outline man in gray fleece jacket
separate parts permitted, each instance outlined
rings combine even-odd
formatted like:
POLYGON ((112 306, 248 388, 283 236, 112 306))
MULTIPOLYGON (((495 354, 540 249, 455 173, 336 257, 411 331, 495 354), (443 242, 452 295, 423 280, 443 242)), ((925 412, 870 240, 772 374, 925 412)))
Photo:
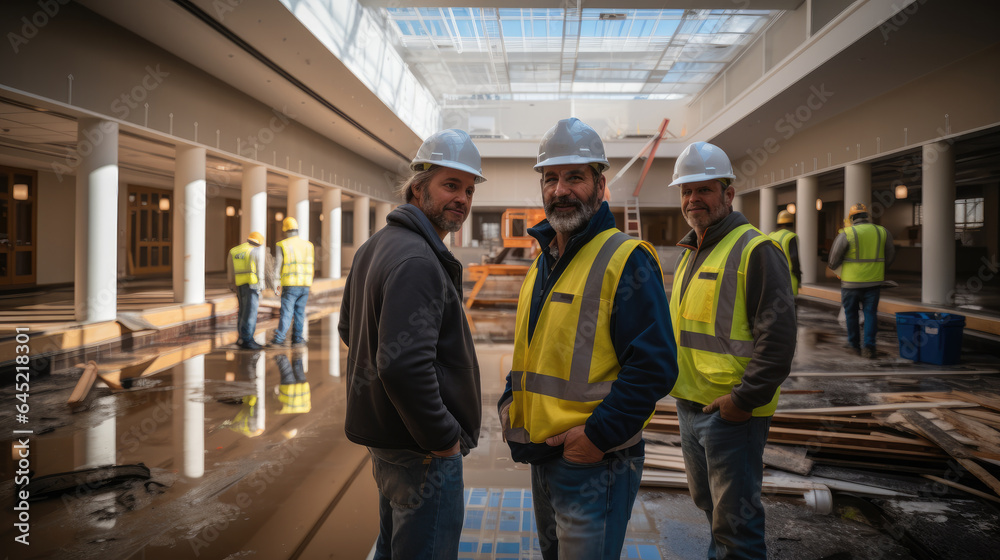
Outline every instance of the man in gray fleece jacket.
POLYGON ((765 559, 764 512, 760 497, 762 482, 762 456, 771 418, 777 406, 779 387, 790 371, 796 343, 796 322, 789 267, 779 246, 732 209, 734 175, 727 154, 712 144, 697 141, 682 152, 675 165, 673 186, 679 186, 682 213, 693 230, 677 244, 686 249, 675 268, 670 305, 678 352, 679 377, 670 394, 676 398, 682 448, 689 487, 696 505, 705 512, 713 529, 707 557, 721 559, 765 559))

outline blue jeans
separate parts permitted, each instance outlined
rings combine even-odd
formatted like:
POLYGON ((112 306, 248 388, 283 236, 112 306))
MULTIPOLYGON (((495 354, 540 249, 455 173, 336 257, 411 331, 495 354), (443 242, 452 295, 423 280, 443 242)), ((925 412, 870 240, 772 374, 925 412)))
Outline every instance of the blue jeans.
POLYGON ((380 529, 374 556, 375 560, 403 559, 424 560, 453 560, 457 557, 464 516, 464 491, 462 454, 444 458, 408 450, 369 448, 375 479, 379 494, 380 529))
POLYGON ((534 512, 542 557, 546 560, 597 560, 620 557, 631 512, 639 487, 645 457, 616 456, 596 463, 584 464, 572 463, 561 457, 531 467, 531 476, 534 512))
POLYGON ((299 343, 304 341, 303 334, 305 315, 305 308, 309 294, 309 286, 283 286, 281 290, 281 302, 279 322, 277 328, 274 333, 273 342, 280 344, 284 342, 290 323, 292 326, 292 343, 299 343))
POLYGON ((859 335, 858 312, 859 305, 863 307, 864 321, 864 342, 863 347, 875 349, 876 345, 876 336, 878 328, 878 322, 877 311, 880 293, 880 286, 864 288, 841 288, 842 302, 845 313, 848 343, 852 347, 859 348, 859 335))
POLYGON ((237 287, 238 310, 238 333, 240 342, 246 343, 253 339, 257 320, 257 316, 259 301, 259 293, 251 288, 250 284, 245 284, 237 287))
POLYGON ((763 468, 762 457, 771 417, 754 417, 745 422, 736 423, 723 419, 717 411, 711 414, 702 413, 702 404, 677 399, 677 409, 685 467, 690 491, 696 506, 705 511, 711 525, 712 535, 707 555, 708 559, 766 559, 765 532, 765 515, 761 499, 763 468))

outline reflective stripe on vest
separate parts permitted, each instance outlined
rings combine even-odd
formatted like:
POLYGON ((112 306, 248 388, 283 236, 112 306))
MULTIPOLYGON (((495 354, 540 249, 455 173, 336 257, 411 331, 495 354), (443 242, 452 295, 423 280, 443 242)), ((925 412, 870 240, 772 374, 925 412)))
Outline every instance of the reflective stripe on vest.
POLYGON ((255 247, 248 242, 244 243, 235 247, 229 252, 232 259, 235 277, 235 284, 239 286, 247 284, 258 284, 258 277, 256 267, 256 259, 254 259, 252 251, 255 247))
POLYGON ((882 282, 885 278, 885 241, 887 236, 883 227, 874 224, 864 223, 843 229, 849 245, 844 257, 841 281, 846 282, 882 282))
MULTIPOLYGON (((678 347, 679 378, 670 394, 675 397, 705 404, 731 392, 732 388, 740 383, 743 374, 753 354, 753 337, 746 311, 746 270, 750 254, 761 242, 778 244, 748 223, 731 231, 713 248, 684 289, 689 262, 694 256, 691 250, 685 251, 675 272, 670 301, 671 316, 678 347)), ((753 416, 771 416, 777 406, 780 388, 768 404, 754 409, 753 416)))
POLYGON ((286 238, 276 244, 282 251, 283 257, 280 282, 282 286, 311 286, 314 274, 314 249, 313 244, 297 236, 286 238))
MULTIPOLYGON (((514 354, 511 369, 513 396, 503 428, 507 441, 542 443, 547 438, 584 424, 598 404, 608 395, 621 367, 611 339, 610 322, 614 299, 626 262, 633 251, 643 246, 656 259, 656 252, 650 245, 612 228, 602 232, 581 248, 556 281, 539 312, 532 339, 528 340, 528 327, 533 292, 541 257, 533 263, 521 287, 516 318, 514 354)), ((640 431, 616 449, 634 445, 641 437, 640 431)))
POLYGON ((792 292, 793 296, 798 294, 799 283, 798 279, 792 271, 792 262, 790 250, 790 244, 792 240, 797 238, 796 234, 790 230, 784 229, 779 229, 770 233, 768 236, 777 241, 785 255, 789 270, 791 280, 792 292))

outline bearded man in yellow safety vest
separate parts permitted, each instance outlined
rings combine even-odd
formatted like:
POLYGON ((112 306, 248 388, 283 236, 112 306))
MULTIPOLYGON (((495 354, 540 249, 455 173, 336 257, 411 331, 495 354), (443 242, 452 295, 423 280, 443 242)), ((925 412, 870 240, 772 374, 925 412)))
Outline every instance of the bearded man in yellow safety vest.
POLYGON ((541 175, 541 189, 546 219, 527 231, 540 243, 541 251, 522 284, 517 310, 512 366, 498 407, 504 435, 515 461, 531 463, 532 497, 540 547, 544 560, 619 558, 644 463, 643 427, 650 421, 657 401, 665 396, 677 378, 675 346, 671 332, 661 269, 655 248, 616 229, 614 217, 604 199, 607 188, 604 172, 609 168, 602 140, 594 129, 575 118, 561 120, 542 138, 535 168, 541 175))
POLYGON ((872 359, 876 358, 877 311, 881 287, 885 279, 885 270, 894 260, 893 238, 886 228, 871 223, 865 203, 857 203, 850 208, 849 217, 851 224, 840 230, 831 248, 828 266, 835 270, 840 267, 842 303, 845 312, 848 346, 865 358, 872 359), (859 306, 863 308, 864 322, 863 347, 859 338, 859 306))
POLYGON ((290 324, 292 328, 292 338, 291 343, 293 347, 305 345, 304 331, 305 309, 314 275, 314 247, 312 243, 298 236, 298 224, 296 218, 288 216, 283 220, 282 229, 287 237, 277 243, 275 259, 275 273, 280 279, 280 292, 281 302, 279 322, 269 346, 283 346, 290 324))
POLYGON ((796 343, 796 319, 788 263, 780 248, 731 206, 735 194, 731 162, 721 148, 704 142, 696 142, 685 148, 676 161, 671 186, 679 186, 682 215, 693 229, 677 245, 685 249, 675 268, 670 303, 670 313, 678 347, 679 377, 671 393, 676 400, 681 442, 689 488, 695 504, 709 516, 712 534, 707 557, 720 559, 766 559, 764 531, 765 515, 760 497, 762 482, 762 457, 772 416, 777 406, 780 385, 789 374, 796 343))

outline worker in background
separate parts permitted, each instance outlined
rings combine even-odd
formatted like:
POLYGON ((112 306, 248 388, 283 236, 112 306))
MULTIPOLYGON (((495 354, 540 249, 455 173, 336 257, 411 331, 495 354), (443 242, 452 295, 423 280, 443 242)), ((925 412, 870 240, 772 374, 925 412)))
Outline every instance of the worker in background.
POLYGON ((657 401, 667 394, 676 380, 676 351, 671 331, 661 268, 653 246, 616 230, 614 218, 604 198, 607 188, 604 172, 610 167, 598 132, 576 118, 560 120, 541 140, 535 170, 541 173, 540 185, 546 219, 528 230, 542 248, 522 284, 517 308, 513 361, 498 408, 503 432, 515 461, 531 464, 532 500, 543 559, 618 559, 645 462, 642 430, 652 417, 657 401))
POLYGON ((280 383, 275 389, 281 408, 277 414, 298 414, 310 412, 311 408, 311 398, 310 385, 306 377, 304 363, 306 348, 294 350, 291 362, 285 353, 277 353, 274 358, 279 370, 280 378, 280 383))
POLYGON ((731 161, 719 147, 698 141, 686 147, 676 161, 671 186, 679 186, 682 215, 693 229, 677 245, 685 249, 675 268, 669 309, 678 346, 679 378, 670 395, 675 396, 688 486, 695 504, 707 514, 713 530, 707 558, 730 559, 765 559, 765 514, 761 500, 763 452, 772 418, 778 403, 779 387, 789 374, 796 343, 796 316, 787 261, 777 244, 730 207, 735 194, 731 161))
POLYGON ((236 292, 238 304, 238 337, 237 344, 240 348, 254 350, 262 348, 254 339, 260 295, 265 286, 265 273, 266 267, 264 241, 263 235, 258 232, 253 232, 248 235, 247 241, 231 249, 227 269, 227 277, 230 290, 236 292))
POLYGON ((476 185, 484 180, 479 151, 465 131, 447 128, 426 138, 411 163, 412 175, 398 187, 404 203, 388 215, 387 224, 358 249, 344 289, 338 333, 348 347, 345 433, 351 441, 368 447, 379 495, 380 532, 375 547, 374 559, 456 559, 464 517, 463 457, 478 445, 482 416, 479 368, 463 304, 462 265, 442 242, 448 234, 459 231, 469 215, 476 185))
POLYGON ((299 237, 297 220, 290 216, 283 220, 282 229, 286 237, 277 243, 274 272, 280 277, 280 295, 281 301, 279 322, 270 344, 272 346, 283 346, 290 324, 292 328, 291 346, 302 346, 306 342, 304 336, 305 309, 314 275, 314 247, 312 243, 299 237))
POLYGON ((828 266, 834 270, 840 267, 842 305, 845 312, 848 346, 865 358, 874 359, 876 355, 877 313, 881 287, 885 279, 885 269, 893 262, 895 254, 892 236, 885 227, 871 223, 866 206, 862 202, 852 205, 849 214, 851 225, 840 230, 831 247, 828 266), (859 334, 859 306, 863 309, 864 321, 863 346, 859 334))
POLYGON ((785 209, 778 213, 777 224, 778 228, 768 235, 778 243, 785 255, 791 276, 792 296, 797 296, 801 279, 801 272, 798 254, 798 237, 794 231, 793 219, 793 215, 785 209))

